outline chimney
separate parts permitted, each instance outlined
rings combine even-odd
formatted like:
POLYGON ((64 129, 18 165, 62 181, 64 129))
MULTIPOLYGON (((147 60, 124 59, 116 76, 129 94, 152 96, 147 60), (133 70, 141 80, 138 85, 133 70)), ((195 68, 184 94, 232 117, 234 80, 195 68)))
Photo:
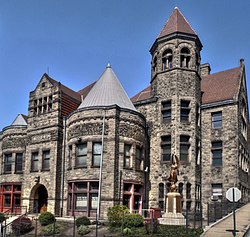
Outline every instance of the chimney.
POLYGON ((210 75, 211 68, 209 63, 204 63, 206 64, 202 64, 200 67, 201 71, 201 77, 205 76, 210 75))

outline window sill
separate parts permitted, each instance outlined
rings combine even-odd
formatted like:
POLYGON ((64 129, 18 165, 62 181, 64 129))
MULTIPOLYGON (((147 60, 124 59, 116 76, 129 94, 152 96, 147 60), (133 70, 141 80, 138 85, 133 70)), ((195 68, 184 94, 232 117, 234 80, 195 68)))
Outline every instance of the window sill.
POLYGON ((133 168, 131 167, 123 167, 124 170, 133 170, 133 168))
POLYGON ((75 166, 74 169, 76 169, 87 168, 87 166, 75 166))
POLYGON ((39 170, 30 170, 30 173, 37 172, 39 172, 39 170))
POLYGON ((15 174, 23 174, 23 171, 15 171, 15 174))
POLYGON ((43 169, 40 171, 45 172, 47 172, 51 170, 49 169, 43 169))
POLYGON ((100 168, 100 166, 93 166, 92 164, 91 168, 100 168))

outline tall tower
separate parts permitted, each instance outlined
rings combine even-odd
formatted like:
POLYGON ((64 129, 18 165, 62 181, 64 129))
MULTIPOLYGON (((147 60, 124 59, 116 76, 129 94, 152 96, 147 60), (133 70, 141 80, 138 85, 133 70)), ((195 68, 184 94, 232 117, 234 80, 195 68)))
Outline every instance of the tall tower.
POLYGON ((171 155, 176 154, 180 161, 180 166, 178 178, 178 189, 182 197, 182 207, 191 211, 199 211, 200 207, 201 191, 200 146, 200 113, 201 93, 200 84, 201 80, 200 73, 200 53, 202 45, 196 33, 177 7, 173 12, 155 41, 150 51, 152 58, 151 86, 153 97, 155 98, 154 105, 149 106, 147 110, 147 120, 154 119, 154 122, 149 124, 150 149, 150 177, 151 185, 149 193, 149 205, 153 207, 159 207, 164 210, 165 200, 165 196, 169 189, 169 184, 168 179, 170 171, 171 161, 171 155))

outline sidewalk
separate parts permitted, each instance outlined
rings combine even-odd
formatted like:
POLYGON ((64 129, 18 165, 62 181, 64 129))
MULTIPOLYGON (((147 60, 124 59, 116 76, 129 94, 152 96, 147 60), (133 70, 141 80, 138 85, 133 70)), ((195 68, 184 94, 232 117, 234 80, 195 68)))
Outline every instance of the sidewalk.
MULTIPOLYGON (((229 216, 224 219, 219 221, 208 228, 208 230, 201 236, 204 237, 231 237, 233 236, 233 214, 230 214, 229 216)), ((243 237, 245 233, 250 226, 250 203, 249 203, 244 206, 238 210, 236 212, 236 229, 237 231, 236 236, 239 237, 243 237)))

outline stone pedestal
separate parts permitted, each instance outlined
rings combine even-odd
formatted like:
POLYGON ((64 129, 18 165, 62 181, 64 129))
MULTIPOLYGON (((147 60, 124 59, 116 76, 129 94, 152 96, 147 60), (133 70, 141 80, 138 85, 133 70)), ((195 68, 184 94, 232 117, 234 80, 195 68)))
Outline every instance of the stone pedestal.
POLYGON ((167 225, 185 225, 186 223, 186 221, 183 215, 182 216, 181 203, 181 195, 177 192, 171 192, 167 194, 166 201, 166 207, 165 212, 162 217, 158 219, 160 224, 167 225))

